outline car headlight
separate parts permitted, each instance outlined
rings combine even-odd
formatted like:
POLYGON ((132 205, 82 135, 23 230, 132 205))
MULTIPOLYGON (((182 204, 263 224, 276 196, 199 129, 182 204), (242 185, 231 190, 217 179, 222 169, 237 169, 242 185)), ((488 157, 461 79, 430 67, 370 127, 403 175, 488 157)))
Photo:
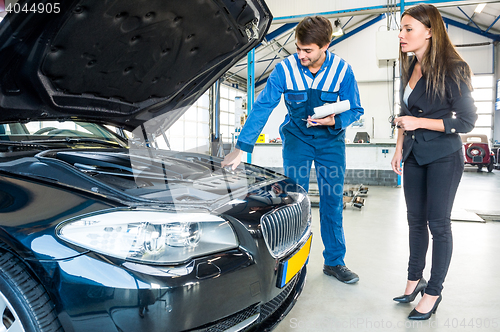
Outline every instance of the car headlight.
POLYGON ((144 210, 108 210, 103 212, 82 216, 62 223, 57 227, 56 234, 63 240, 86 249, 118 258, 128 260, 156 264, 177 264, 185 262, 194 257, 210 254, 239 247, 237 238, 229 222, 217 216, 205 213, 178 213, 144 210))

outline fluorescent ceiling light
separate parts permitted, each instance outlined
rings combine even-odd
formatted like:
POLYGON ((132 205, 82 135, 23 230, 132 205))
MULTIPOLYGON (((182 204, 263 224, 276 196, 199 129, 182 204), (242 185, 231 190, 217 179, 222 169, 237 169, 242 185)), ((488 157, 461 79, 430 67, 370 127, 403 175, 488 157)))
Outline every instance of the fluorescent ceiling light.
POLYGON ((475 10, 474 11, 474 12, 479 14, 479 12, 480 14, 485 7, 486 5, 486 3, 481 3, 483 4, 478 4, 475 10))
POLYGON ((334 26, 332 35, 336 37, 342 36, 344 33, 341 27, 341 23, 339 19, 338 19, 334 22, 334 26))

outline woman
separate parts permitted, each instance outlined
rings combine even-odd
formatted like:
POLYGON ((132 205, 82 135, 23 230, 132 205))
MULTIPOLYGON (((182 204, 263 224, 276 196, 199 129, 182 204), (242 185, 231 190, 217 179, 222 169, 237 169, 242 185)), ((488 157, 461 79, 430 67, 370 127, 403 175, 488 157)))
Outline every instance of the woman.
POLYGON ((400 44, 400 61, 402 68, 402 90, 401 115, 394 120, 399 129, 396 150, 391 163, 393 171, 403 176, 409 231, 410 252, 407 283, 404 295, 393 299, 399 302, 412 302, 419 293, 423 295, 420 301, 407 318, 420 320, 427 319, 435 312, 442 298, 441 293, 450 262, 452 251, 452 239, 450 215, 455 196, 463 171, 464 165, 462 143, 458 133, 465 133, 472 130, 477 119, 476 110, 471 94, 471 72, 469 67, 455 50, 448 36, 440 13, 433 5, 421 4, 404 11, 401 19, 400 44), (429 240, 429 229, 432 235, 432 265, 430 278, 428 284, 423 277, 423 273, 429 240), (405 163, 402 173, 401 162, 405 163))

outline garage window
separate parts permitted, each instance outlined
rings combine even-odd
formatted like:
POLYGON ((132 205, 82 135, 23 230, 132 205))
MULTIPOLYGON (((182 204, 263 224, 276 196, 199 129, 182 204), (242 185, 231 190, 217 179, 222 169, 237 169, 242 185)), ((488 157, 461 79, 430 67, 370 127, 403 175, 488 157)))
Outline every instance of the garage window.
POLYGON ((472 133, 477 134, 484 134, 491 140, 493 120, 494 79, 493 75, 488 74, 486 75, 474 75, 472 78, 472 83, 474 90, 472 93, 477 109, 478 119, 472 133))
MULTIPOLYGON (((175 151, 186 151, 207 154, 209 153, 209 140, 210 136, 209 123, 210 119, 209 108, 210 102, 208 90, 188 110, 184 115, 171 126, 165 133, 170 145, 171 149, 175 151)), ((221 84, 220 93, 220 134, 224 143, 231 143, 235 125, 235 100, 237 96, 241 96, 242 92, 233 88, 221 84)), ((161 138, 157 141, 159 147, 163 149, 169 149, 161 138)))

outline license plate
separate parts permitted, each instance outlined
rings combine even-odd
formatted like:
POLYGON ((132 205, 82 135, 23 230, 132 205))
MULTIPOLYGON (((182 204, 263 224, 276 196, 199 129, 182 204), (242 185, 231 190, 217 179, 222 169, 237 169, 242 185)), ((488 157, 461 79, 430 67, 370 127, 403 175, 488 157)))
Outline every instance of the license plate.
POLYGON ((278 274, 277 287, 282 288, 298 273, 307 262, 309 256, 312 239, 312 233, 311 235, 304 245, 291 257, 285 261, 279 263, 279 267, 278 274))

